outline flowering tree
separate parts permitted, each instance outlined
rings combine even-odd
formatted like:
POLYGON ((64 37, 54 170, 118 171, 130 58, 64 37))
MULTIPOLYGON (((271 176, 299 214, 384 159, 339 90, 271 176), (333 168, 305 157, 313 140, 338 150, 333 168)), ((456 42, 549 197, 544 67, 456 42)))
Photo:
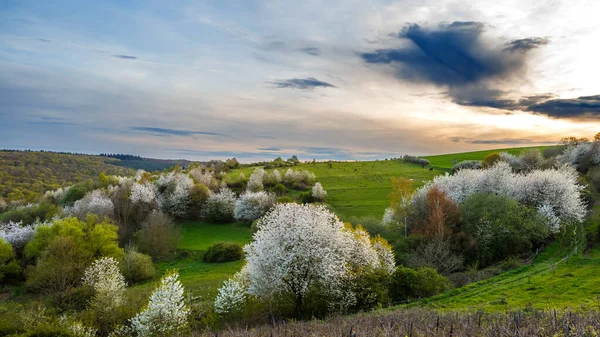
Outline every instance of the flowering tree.
POLYGON ((260 168, 256 168, 250 177, 247 186, 247 191, 254 192, 260 191, 264 188, 263 184, 263 180, 266 174, 265 170, 264 169, 259 167, 260 168))
POLYGON ((347 227, 332 213, 323 206, 291 204, 277 204, 274 209, 259 220, 253 242, 244 247, 247 263, 242 272, 247 276, 247 294, 263 298, 271 298, 279 295, 290 294, 294 297, 297 316, 301 315, 303 300, 310 291, 326 295, 330 305, 351 306, 355 299, 348 286, 354 277, 365 271, 380 267, 382 263, 376 250, 372 245, 367 233, 361 228, 354 229, 347 227))
MULTIPOLYGON (((574 221, 579 222, 583 220, 586 213, 586 209, 581 197, 582 186, 578 184, 578 174, 572 166, 564 165, 557 168, 519 173, 514 173, 509 164, 504 161, 500 161, 489 169, 483 170, 477 170, 463 169, 453 175, 437 176, 429 183, 416 192, 414 203, 423 202, 429 190, 436 187, 446 194, 447 198, 460 205, 471 196, 477 193, 504 195, 530 206, 538 208, 544 205, 544 211, 547 216, 551 212, 562 221, 574 221)), ((547 224, 556 230, 555 225, 547 224)))
POLYGON ((174 271, 167 273, 161 280, 159 286, 152 292, 148 305, 145 309, 130 320, 131 332, 140 337, 171 335, 186 329, 187 327, 190 310, 185 303, 184 298, 184 289, 179 280, 179 274, 174 271))
POLYGON ((36 231, 37 227, 48 224, 44 223, 39 223, 29 226, 25 226, 20 223, 10 221, 7 223, 0 223, 0 238, 2 238, 16 248, 21 248, 25 246, 33 237, 36 231))
POLYGON ((239 221, 251 222, 259 218, 272 208, 276 201, 275 195, 272 193, 263 191, 251 192, 246 191, 235 201, 234 218, 239 221))
POLYGON ((85 197, 75 202, 73 206, 67 206, 64 210, 65 214, 79 218, 81 220, 85 218, 87 214, 92 213, 98 215, 99 218, 110 217, 114 217, 114 205, 112 201, 103 190, 94 190, 85 195, 85 197))
POLYGON ((236 202, 236 198, 235 193, 225 186, 220 189, 219 193, 211 193, 208 198, 206 202, 205 209, 205 213, 208 220, 215 222, 226 222, 231 221, 234 217, 234 211, 236 202))
POLYGON ((92 308, 98 312, 111 312, 123 304, 123 296, 126 286, 125 280, 123 276, 120 272, 117 260, 111 257, 103 257, 93 262, 84 272, 83 283, 93 287, 95 291, 95 295, 90 303, 92 308))
POLYGON ((142 203, 150 204, 156 202, 157 196, 157 192, 155 186, 149 182, 145 182, 143 183, 136 183, 132 184, 131 189, 131 193, 129 198, 132 202, 137 204, 142 203))
POLYGON ((164 191, 158 200, 162 210, 176 218, 184 218, 187 216, 189 200, 189 193, 194 184, 193 180, 188 175, 176 172, 172 172, 165 176, 161 176, 157 182, 159 189, 164 191))
POLYGON ((327 195, 327 191, 324 190, 320 182, 316 182, 312 189, 312 197, 317 200, 320 201, 324 201, 327 195))
POLYGON ((222 287, 220 288, 214 304, 215 312, 222 315, 225 314, 236 313, 242 308, 246 300, 246 288, 241 277, 241 273, 237 273, 232 279, 225 281, 222 287))
POLYGON ((196 183, 200 183, 202 184, 211 190, 217 190, 219 186, 216 178, 215 177, 213 172, 205 169, 195 168, 190 171, 190 175, 192 176, 196 183))

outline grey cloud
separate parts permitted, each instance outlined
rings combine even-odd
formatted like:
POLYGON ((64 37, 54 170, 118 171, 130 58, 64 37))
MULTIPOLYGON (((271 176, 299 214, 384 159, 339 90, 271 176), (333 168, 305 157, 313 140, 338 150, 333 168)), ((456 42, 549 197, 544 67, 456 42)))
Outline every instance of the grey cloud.
POLYGON ((550 41, 546 38, 526 38, 522 39, 514 40, 508 43, 505 49, 512 52, 521 51, 526 51, 537 48, 543 45, 547 45, 550 41))
POLYGON ((36 38, 36 40, 41 42, 48 43, 50 42, 50 40, 42 38, 36 38))
POLYGON ((305 47, 298 50, 300 51, 307 54, 314 56, 316 56, 320 55, 320 51, 319 48, 313 47, 305 47))
POLYGON ((401 48, 391 49, 383 49, 360 54, 361 59, 368 64, 391 66, 395 71, 394 75, 399 79, 423 83, 429 83, 448 88, 448 94, 455 103, 462 105, 488 107, 513 110, 519 108, 525 103, 505 97, 507 93, 497 88, 497 82, 518 79, 526 69, 529 51, 549 42, 544 38, 530 38, 515 40, 506 44, 499 41, 488 41, 482 36, 488 27, 482 22, 456 22, 449 24, 441 24, 433 28, 422 27, 416 24, 409 25, 394 36, 410 45, 401 48))
POLYGON ((129 55, 113 55, 113 57, 121 59, 132 60, 138 59, 138 57, 129 55))
POLYGON ((185 130, 153 127, 142 127, 137 126, 128 128, 133 131, 144 132, 154 134, 164 135, 183 136, 203 135, 222 136, 230 137, 230 136, 220 133, 200 131, 185 130))
POLYGON ((327 88, 328 87, 332 88, 336 88, 336 86, 326 82, 318 80, 312 76, 308 78, 302 79, 295 78, 291 79, 277 80, 269 83, 274 85, 277 88, 284 88, 305 89, 311 89, 321 87, 327 88))
POLYGON ((595 95, 593 96, 582 96, 577 98, 567 99, 553 99, 547 100, 533 104, 528 107, 528 111, 530 111, 556 118, 600 118, 600 95, 595 95))

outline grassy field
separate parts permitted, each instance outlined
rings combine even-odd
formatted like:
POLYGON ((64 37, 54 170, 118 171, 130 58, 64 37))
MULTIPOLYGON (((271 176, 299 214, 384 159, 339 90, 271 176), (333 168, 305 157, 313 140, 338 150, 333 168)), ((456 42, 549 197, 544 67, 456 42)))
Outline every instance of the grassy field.
POLYGON ((541 151, 546 148, 553 147, 557 146, 541 146, 539 147, 512 148, 498 149, 488 150, 471 152, 448 154, 439 155, 423 157, 430 161, 432 167, 439 169, 445 170, 449 170, 453 167, 455 158, 458 163, 465 160, 482 160, 488 155, 495 152, 507 152, 516 155, 520 154, 523 151, 529 149, 537 149, 541 151))
MULTIPOLYGON (((506 151, 510 153, 517 154, 529 148, 511 148, 503 149, 440 155, 426 157, 431 163, 432 171, 415 164, 405 163, 400 160, 387 160, 356 162, 333 162, 330 169, 325 161, 313 164, 302 163, 292 168, 298 170, 308 170, 314 173, 328 193, 327 202, 338 215, 344 219, 353 216, 367 216, 382 217, 385 208, 389 206, 389 195, 391 191, 391 177, 405 177, 413 180, 415 189, 420 187, 435 176, 447 172, 452 168, 454 158, 459 162, 465 160, 483 160, 489 153, 506 151)), ((242 172, 248 178, 255 168, 250 166, 229 172, 228 176, 235 181, 242 172)), ((295 191, 289 196, 296 197, 301 193, 295 191)), ((285 172, 288 168, 284 168, 279 171, 285 172)), ((541 150, 546 147, 534 147, 541 150)))
MULTIPOLYGON (((167 262, 158 263, 157 270, 161 275, 168 270, 175 269, 179 271, 182 282, 188 292, 200 298, 212 300, 216 296, 218 289, 224 281, 241 269, 244 261, 238 261, 223 263, 207 263, 203 262, 204 253, 210 245, 219 242, 233 242, 242 245, 250 242, 252 236, 248 226, 241 224, 213 224, 201 222, 188 221, 182 223, 182 233, 180 242, 178 246, 178 257, 167 262)), ((130 290, 136 292, 150 291, 155 282, 148 282, 134 287, 130 290)))

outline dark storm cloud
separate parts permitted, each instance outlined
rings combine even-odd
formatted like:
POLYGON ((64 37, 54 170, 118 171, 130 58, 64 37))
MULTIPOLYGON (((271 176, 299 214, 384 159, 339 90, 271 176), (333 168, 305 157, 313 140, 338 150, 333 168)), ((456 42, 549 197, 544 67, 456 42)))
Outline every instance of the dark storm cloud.
POLYGON ((132 60, 138 59, 139 58, 135 56, 125 55, 113 55, 113 57, 121 59, 132 60))
POLYGON ((311 89, 321 87, 327 87, 336 88, 336 86, 326 82, 318 80, 312 77, 304 79, 292 78, 294 79, 277 80, 269 83, 274 85, 277 88, 284 88, 305 89, 311 89))
POLYGON ((525 39, 520 39, 512 41, 507 44, 506 50, 514 52, 519 51, 526 51, 537 48, 543 45, 547 45, 549 41, 547 38, 523 38, 525 39))
POLYGON ((174 129, 165 128, 149 127, 130 127, 129 129, 133 131, 142 132, 161 135, 180 136, 206 135, 219 136, 223 136, 228 137, 230 136, 220 133, 209 132, 188 130, 174 129))
POLYGON ((527 66, 528 52, 540 46, 548 44, 548 39, 535 37, 515 40, 508 43, 486 40, 483 35, 488 26, 480 22, 457 22, 449 24, 441 24, 434 28, 422 27, 416 24, 409 25, 393 36, 409 44, 403 47, 392 49, 380 49, 373 52, 359 54, 363 61, 368 64, 383 64, 393 66, 397 79, 423 83, 429 83, 448 88, 448 94, 454 102, 461 105, 485 107, 513 110, 522 108, 527 102, 506 98, 504 90, 498 89, 499 81, 512 81, 521 77, 527 66))
POLYGON ((600 118, 600 95, 595 95, 593 96, 585 96, 569 99, 551 99, 528 106, 528 110, 534 112, 556 118, 600 118))

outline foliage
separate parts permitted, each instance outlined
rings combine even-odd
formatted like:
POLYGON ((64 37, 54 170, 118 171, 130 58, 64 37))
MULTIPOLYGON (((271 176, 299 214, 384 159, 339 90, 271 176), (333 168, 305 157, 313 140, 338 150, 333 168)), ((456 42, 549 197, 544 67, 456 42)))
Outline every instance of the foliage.
POLYGON ((30 225, 41 221, 41 222, 50 220, 60 213, 60 208, 56 205, 45 202, 42 202, 38 204, 30 204, 17 206, 1 214, 0 215, 0 223, 5 222, 19 222, 25 225, 30 225))
POLYGON ((196 183, 190 190, 189 195, 188 218, 193 219, 198 219, 202 217, 204 209, 205 204, 210 195, 210 191, 208 187, 200 183, 196 183))
POLYGON ((170 254, 174 253, 180 236, 180 232, 179 228, 169 216, 159 211, 152 211, 142 226, 142 228, 138 234, 138 244, 140 251, 151 256, 155 259, 159 259, 164 258, 170 254))
MULTIPOLYGON (((447 175, 435 177, 433 181, 417 191, 413 203, 425 203, 426 195, 430 189, 437 187, 446 194, 448 199, 460 204, 474 194, 481 193, 492 193, 506 196, 529 206, 537 208, 544 206, 551 209, 554 214, 563 222, 574 221, 578 222, 582 221, 586 213, 585 206, 581 199, 582 186, 578 184, 578 174, 571 166, 563 166, 554 169, 536 170, 525 173, 514 173, 508 164, 501 161, 491 168, 484 170, 474 170, 464 169, 451 176, 447 175)), ((552 227, 551 230, 555 231, 559 228, 552 227)))
POLYGON ((411 163, 416 164, 423 166, 427 166, 431 164, 430 163, 429 160, 422 158, 417 157, 408 155, 406 155, 401 158, 407 163, 411 163))
POLYGON ((384 219, 386 223, 399 222, 403 224, 405 237, 408 235, 408 217, 411 211, 411 203, 414 192, 412 180, 405 178, 392 178, 392 191, 390 194, 390 200, 391 202, 390 211, 386 211, 388 219, 384 219))
POLYGON ((450 288, 450 283, 447 278, 437 273, 435 269, 423 267, 416 270, 401 266, 399 266, 394 273, 392 277, 391 290, 390 289, 391 296, 394 301, 404 301, 412 299, 429 297, 442 292, 450 288))
POLYGON ((119 264, 120 270, 127 281, 131 283, 136 283, 151 279, 154 277, 156 272, 151 256, 138 252, 131 246, 125 250, 125 253, 119 264))
POLYGON ((550 234, 550 229, 538 211, 520 204, 516 201, 502 195, 486 194, 474 194, 461 205, 463 219, 462 230, 475 239, 476 245, 468 255, 471 257, 471 262, 478 262, 480 266, 484 267, 513 255, 531 252, 532 248, 544 241, 550 234))
POLYGON ((272 208, 276 201, 273 193, 263 191, 253 192, 246 191, 235 201, 234 218, 238 221, 250 223, 259 218, 272 208))
POLYGON ((68 218, 54 221, 52 225, 39 227, 33 238, 25 247, 25 254, 28 259, 36 259, 36 265, 31 267, 27 272, 27 285, 29 289, 54 294, 60 293, 78 285, 85 269, 92 261, 103 256, 119 258, 123 254, 117 243, 117 227, 107 222, 98 222, 97 217, 89 216, 84 223, 75 218, 68 218))
POLYGON ((0 239, 0 283, 6 276, 13 277, 18 275, 20 271, 20 267, 15 260, 15 255, 13 250, 11 246, 8 242, 1 238, 0 239))
POLYGON ((14 201, 25 200, 32 203, 46 191, 67 186, 90 179, 94 179, 102 172, 119 175, 133 174, 133 170, 123 168, 114 165, 117 160, 104 158, 96 156, 33 151, 9 151, 1 150, 0 155, 0 198, 4 198, 8 201, 14 201))
POLYGON ((483 160, 482 164, 484 168, 489 168, 493 166, 499 161, 503 158, 502 157, 499 152, 494 152, 489 154, 483 159, 483 160))
POLYGON ((243 250, 241 246, 236 243, 220 242, 212 245, 208 248, 203 258, 204 262, 213 263, 229 262, 232 261, 241 260, 243 257, 243 250))
POLYGON ((209 197, 206 202, 205 209, 205 216, 209 221, 219 223, 224 223, 232 221, 234 218, 234 211, 236 202, 236 198, 235 193, 226 187, 222 187, 218 193, 211 193, 209 197))

